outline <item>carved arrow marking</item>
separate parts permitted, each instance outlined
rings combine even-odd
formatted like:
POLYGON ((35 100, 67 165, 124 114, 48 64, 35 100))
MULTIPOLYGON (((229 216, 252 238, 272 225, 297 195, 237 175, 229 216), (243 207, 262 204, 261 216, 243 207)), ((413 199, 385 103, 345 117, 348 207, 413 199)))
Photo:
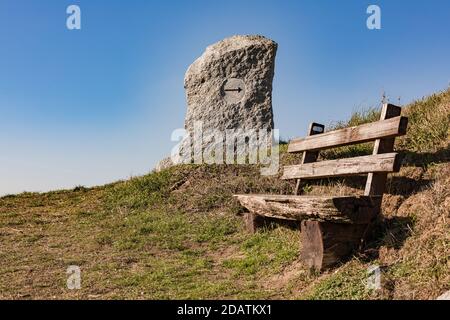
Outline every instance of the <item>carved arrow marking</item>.
POLYGON ((235 92, 236 92, 240 93, 243 89, 242 90, 239 86, 237 89, 224 89, 224 91, 235 92))

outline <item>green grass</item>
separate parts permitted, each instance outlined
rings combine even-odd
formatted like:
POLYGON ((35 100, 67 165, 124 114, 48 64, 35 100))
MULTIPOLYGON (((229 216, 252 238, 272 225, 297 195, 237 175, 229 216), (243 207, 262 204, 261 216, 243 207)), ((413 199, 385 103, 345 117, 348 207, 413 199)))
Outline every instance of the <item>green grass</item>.
POLYGON ((140 251, 155 252, 156 257, 152 256, 142 263, 145 267, 139 272, 127 273, 119 279, 117 285, 126 287, 134 292, 144 291, 151 292, 150 298, 213 298, 219 296, 228 297, 243 293, 253 280, 252 276, 279 269, 281 263, 287 263, 296 257, 297 251, 290 249, 292 245, 284 234, 278 234, 278 237, 271 237, 269 232, 252 236, 242 234, 240 219, 232 218, 228 216, 200 216, 192 217, 180 212, 170 214, 155 211, 132 214, 124 223, 119 223, 114 233, 121 235, 117 240, 112 239, 114 248, 125 255, 129 255, 131 251, 140 251), (227 251, 228 247, 236 247, 228 257, 215 252, 227 251), (227 272, 230 268, 234 272, 227 272), (237 245, 242 242, 242 246, 237 245))
POLYGON ((291 230, 283 229, 276 229, 271 232, 267 231, 256 234, 242 243, 241 248, 243 253, 242 257, 226 259, 223 263, 224 267, 231 269, 237 274, 255 275, 268 270, 270 273, 277 272, 281 272, 282 268, 297 259, 299 252, 298 247, 291 245, 299 242, 298 233, 291 230))
MULTIPOLYGON (((448 219, 443 214, 448 208, 448 158, 450 90, 409 105, 404 111, 410 118, 408 134, 399 140, 396 147, 421 160, 420 167, 413 161, 390 181, 392 194, 387 194, 384 214, 392 218, 411 218, 411 221, 394 221, 382 227, 370 249, 381 253, 378 258, 355 257, 337 269, 320 275, 311 273, 298 261, 301 248, 299 231, 283 227, 268 228, 252 235, 245 232, 240 214, 242 209, 232 195, 238 193, 262 193, 287 194, 292 192, 295 183, 260 175, 259 168, 251 165, 184 165, 96 188, 77 187, 73 189, 42 194, 28 193, 0 198, 0 298, 37 298, 64 299, 71 298, 186 299, 249 298, 268 299, 280 298, 325 299, 432 298, 449 286, 448 252, 448 219), (366 268, 373 263, 382 263, 387 284, 386 292, 374 293, 366 290, 366 268), (82 290, 69 292, 65 287, 67 265, 79 265, 82 270, 82 290), (406 184, 417 185, 423 180, 429 182, 407 194, 394 194, 406 184)), ((358 192, 346 181, 323 180, 303 186, 304 193, 358 192)), ((357 125, 379 119, 379 112, 376 108, 354 113, 350 120, 336 123, 330 129, 357 125)), ((372 144, 363 144, 359 146, 339 148, 322 153, 322 159, 371 153, 372 144)), ((287 154, 287 145, 280 145, 281 165, 297 163, 301 155, 287 154)))
POLYGON ((401 142, 401 147, 408 150, 416 152, 433 152, 443 147, 447 147, 450 140, 450 90, 448 90, 417 101, 407 107, 406 113, 409 119, 409 128, 413 128, 413 130, 409 130, 407 136, 401 142))
POLYGON ((372 291, 366 287, 367 275, 367 271, 366 266, 355 261, 340 269, 338 273, 331 274, 325 277, 314 286, 311 291, 303 295, 302 298, 313 300, 361 300, 370 298, 372 291))

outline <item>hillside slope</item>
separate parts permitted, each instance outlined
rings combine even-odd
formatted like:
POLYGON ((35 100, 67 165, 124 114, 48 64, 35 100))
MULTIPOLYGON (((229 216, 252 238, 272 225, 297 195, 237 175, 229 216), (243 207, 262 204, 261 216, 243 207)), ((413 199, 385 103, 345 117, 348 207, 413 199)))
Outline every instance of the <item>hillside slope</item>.
MULTIPOLYGON (((334 270, 318 275, 311 275, 299 261, 299 232, 281 226, 250 235, 244 232, 240 214, 242 210, 230 195, 253 192, 290 193, 294 185, 274 177, 260 177, 258 168, 248 165, 181 166, 96 188, 83 188, 39 194, 27 193, 0 198, 0 298, 51 298, 56 299, 79 298, 147 298, 187 298, 358 299, 432 299, 450 289, 450 89, 409 105, 405 111, 410 118, 408 135, 398 140, 396 149, 406 153, 402 171, 389 177, 388 191, 383 202, 383 219, 376 228, 373 239, 361 252, 334 270), (382 290, 369 291, 365 285, 367 268, 374 264, 382 266, 382 290), (68 290, 66 269, 70 265, 81 266, 82 281, 80 290, 68 290)), ((311 194, 334 193, 361 193, 359 178, 322 181, 305 187, 304 191, 311 194)), ((324 152, 320 157, 333 158, 343 153, 351 155, 370 153, 371 144, 355 147, 346 147, 324 152)), ((354 114, 350 121, 334 124, 339 128, 375 120, 379 117, 376 109, 354 114)), ((286 146, 282 146, 281 164, 292 163, 296 157, 285 153, 286 146)))

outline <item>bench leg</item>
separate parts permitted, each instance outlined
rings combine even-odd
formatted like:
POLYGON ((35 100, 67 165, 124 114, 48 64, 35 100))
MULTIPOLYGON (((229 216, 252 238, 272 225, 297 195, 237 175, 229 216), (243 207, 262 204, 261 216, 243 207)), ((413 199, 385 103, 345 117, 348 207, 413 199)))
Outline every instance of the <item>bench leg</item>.
POLYGON ((301 258, 306 265, 311 269, 318 271, 330 268, 343 261, 351 255, 353 251, 359 247, 367 229, 367 224, 363 225, 353 224, 341 224, 325 222, 311 221, 306 221, 301 222, 301 235, 302 247, 301 258))
POLYGON ((257 215, 250 212, 246 212, 245 214, 244 212, 244 218, 246 230, 250 233, 255 233, 258 229, 263 228, 266 224, 266 219, 262 216, 257 215))

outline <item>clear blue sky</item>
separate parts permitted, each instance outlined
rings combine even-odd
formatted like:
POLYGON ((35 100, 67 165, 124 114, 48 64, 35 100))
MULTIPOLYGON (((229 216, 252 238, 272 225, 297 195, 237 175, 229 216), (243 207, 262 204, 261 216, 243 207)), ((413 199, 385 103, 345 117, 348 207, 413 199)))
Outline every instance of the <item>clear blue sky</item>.
POLYGON ((183 84, 184 71, 203 51, 206 46, 233 34, 263 34, 279 43, 274 82, 273 103, 276 125, 284 138, 303 135, 309 122, 313 120, 328 123, 333 120, 345 119, 356 109, 377 105, 384 90, 395 103, 399 98, 405 103, 448 87, 450 80, 450 1, 442 0, 428 1, 297 1, 211 1, 187 0, 183 1, 53 0, 0 0, 0 194, 95 185, 149 172, 156 162, 169 153, 174 144, 170 140, 171 131, 182 127, 186 108, 183 84), (82 14, 82 30, 69 31, 66 27, 66 7, 71 4, 80 5, 82 14), (366 10, 369 4, 378 4, 382 11, 382 30, 366 29, 366 10))

